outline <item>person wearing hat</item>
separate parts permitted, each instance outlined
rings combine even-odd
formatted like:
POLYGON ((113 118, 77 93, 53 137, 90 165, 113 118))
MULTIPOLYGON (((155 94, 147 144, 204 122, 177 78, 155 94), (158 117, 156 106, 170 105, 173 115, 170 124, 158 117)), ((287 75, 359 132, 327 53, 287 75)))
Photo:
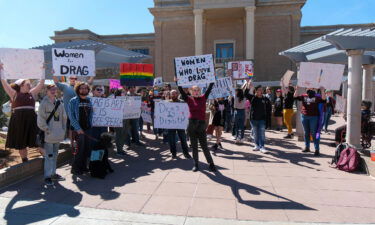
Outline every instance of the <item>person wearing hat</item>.
MULTIPOLYGON (((10 119, 8 132, 5 147, 19 150, 19 153, 22 159, 22 162, 28 162, 27 151, 27 147, 37 147, 36 141, 37 131, 37 116, 35 112, 35 99, 38 94, 44 86, 45 79, 41 79, 37 86, 32 88, 31 85, 30 80, 23 79, 19 79, 10 85, 7 80, 1 77, 1 82, 4 89, 10 98, 12 110, 12 114, 10 119)), ((3 69, 3 64, 0 64, 0 77, 3 69)))
POLYGON ((277 89, 276 94, 276 96, 274 102, 274 116, 276 120, 277 127, 276 129, 277 131, 281 131, 282 130, 283 122, 283 102, 284 98, 283 98, 281 89, 277 89))

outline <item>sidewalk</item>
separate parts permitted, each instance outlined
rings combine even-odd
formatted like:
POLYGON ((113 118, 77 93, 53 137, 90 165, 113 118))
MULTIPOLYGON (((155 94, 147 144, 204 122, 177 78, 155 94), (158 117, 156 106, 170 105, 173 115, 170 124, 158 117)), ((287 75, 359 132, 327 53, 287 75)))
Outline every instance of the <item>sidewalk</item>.
MULTIPOLYGON (((203 154, 200 155, 200 172, 195 173, 190 171, 193 164, 191 160, 185 160, 182 155, 178 160, 171 160, 168 146, 153 140, 153 135, 147 135, 147 147, 138 147, 123 158, 112 158, 114 173, 107 176, 105 180, 94 179, 88 176, 71 177, 69 165, 59 168, 58 173, 65 176, 67 180, 56 184, 55 188, 45 189, 42 184, 44 179, 39 175, 22 182, 0 190, 0 212, 3 216, 0 223, 19 224, 31 223, 62 224, 72 223, 77 224, 157 224, 260 224, 252 221, 263 221, 267 224, 291 224, 295 222, 308 223, 375 223, 375 181, 366 175, 345 173, 329 167, 329 163, 334 152, 334 148, 328 146, 334 135, 323 134, 321 144, 322 157, 317 158, 310 154, 301 153, 303 143, 295 140, 283 140, 284 133, 269 130, 266 135, 269 154, 263 154, 252 151, 252 144, 246 143, 240 146, 235 145, 228 134, 225 134, 224 150, 219 150, 214 156, 214 160, 219 169, 218 174, 208 172, 203 154)), ((340 118, 334 117, 339 122, 329 127, 333 129, 343 122, 340 118)))

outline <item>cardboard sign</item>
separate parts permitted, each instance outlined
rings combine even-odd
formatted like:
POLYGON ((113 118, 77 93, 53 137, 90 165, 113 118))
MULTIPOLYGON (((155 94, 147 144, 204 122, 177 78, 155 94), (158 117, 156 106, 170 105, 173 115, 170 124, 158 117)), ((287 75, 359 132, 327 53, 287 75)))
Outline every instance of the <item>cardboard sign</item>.
POLYGON ((121 87, 120 80, 114 79, 110 79, 110 89, 117 89, 121 87))
POLYGON ((96 72, 95 71, 95 52, 90 50, 67 49, 57 48, 52 48, 52 59, 53 69, 55 73, 54 76, 95 76, 96 72))
POLYGON ((123 125, 123 118, 125 103, 124 99, 118 98, 98 98, 94 97, 92 98, 93 108, 93 118, 92 122, 94 127, 122 127, 123 125))
POLYGON ((228 62, 228 70, 230 70, 232 75, 232 78, 235 79, 252 79, 254 75, 254 71, 253 62, 251 61, 237 61, 233 62, 228 62))
MULTIPOLYGON (((235 91, 233 87, 232 79, 230 77, 227 77, 223 78, 217 79, 209 96, 209 99, 213 99, 231 96, 233 96, 235 95, 235 91)), ((208 85, 204 88, 203 92, 208 89, 208 85)))
POLYGON ((162 77, 158 77, 154 79, 154 83, 153 86, 158 87, 162 86, 163 85, 163 81, 162 77))
POLYGON ((153 85, 154 73, 154 68, 153 64, 146 64, 126 63, 122 63, 120 66, 120 77, 121 85, 126 86, 151 86, 153 85))
POLYGON ((280 84, 280 86, 283 88, 281 89, 286 89, 284 88, 289 87, 290 81, 294 73, 293 71, 288 70, 283 76, 281 79, 280 84))
POLYGON ((336 101, 335 110, 341 113, 345 113, 346 109, 345 111, 346 107, 346 99, 343 97, 339 95, 336 95, 336 101))
POLYGON ((141 114, 141 96, 120 96, 122 97, 117 97, 125 100, 124 114, 123 119, 136 119, 140 118, 141 114))
POLYGON ((0 48, 0 63, 3 64, 3 70, 1 71, 3 79, 45 79, 44 58, 44 50, 28 49, 20 49, 4 48, 0 48))
POLYGON ((144 122, 148 123, 152 123, 151 110, 151 108, 147 106, 147 103, 143 102, 142 101, 141 108, 141 116, 144 122))
POLYGON ((155 102, 154 126, 155 128, 172 129, 187 129, 188 122, 189 110, 188 105, 185 103, 173 103, 166 101, 158 101, 160 102, 155 102))
POLYGON ((302 62, 300 65, 300 69, 298 75, 298 87, 314 88, 318 88, 323 87, 328 90, 339 90, 342 82, 343 72, 344 74, 345 65, 337 64, 320 63, 302 62))
POLYGON ((175 72, 178 79, 178 86, 187 86, 207 84, 215 82, 215 75, 213 59, 212 53, 208 55, 204 55, 184 57, 174 58, 175 66, 175 72))

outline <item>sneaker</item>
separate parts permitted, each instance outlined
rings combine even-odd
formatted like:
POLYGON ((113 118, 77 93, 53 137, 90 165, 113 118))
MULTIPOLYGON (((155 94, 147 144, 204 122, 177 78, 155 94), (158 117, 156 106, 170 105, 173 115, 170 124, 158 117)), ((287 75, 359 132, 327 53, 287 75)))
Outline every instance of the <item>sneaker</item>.
POLYGON ((310 149, 309 148, 305 148, 302 152, 306 153, 304 152, 310 152, 310 149))
POLYGON ((237 137, 233 136, 232 135, 232 140, 237 140, 237 137))
POLYGON ((216 167, 212 162, 209 166, 209 170, 212 172, 216 172, 217 171, 216 167))
POLYGON ((314 154, 314 156, 320 156, 320 151, 318 150, 316 150, 314 154))
POLYGON ((268 149, 267 151, 264 147, 261 147, 260 150, 260 152, 265 154, 268 153, 268 149))
POLYGON ((44 181, 46 186, 53 186, 54 184, 54 183, 51 178, 45 178, 45 180, 44 181))
POLYGON ((291 134, 289 134, 283 137, 286 139, 292 139, 292 135, 291 134))
POLYGON ((253 149, 253 151, 259 151, 261 149, 257 146, 256 145, 253 149))
POLYGON ((198 165, 195 165, 192 170, 194 172, 200 171, 199 170, 199 169, 198 165))
POLYGON ((119 151, 115 154, 118 156, 124 156, 127 154, 123 151, 119 151))
POLYGON ((218 148, 218 144, 214 144, 213 146, 213 150, 216 151, 218 148))
POLYGON ((53 175, 51 178, 53 179, 51 180, 60 181, 65 181, 66 179, 60 175, 58 174, 53 175))
POLYGON ((221 143, 220 143, 218 145, 222 150, 223 148, 221 143))

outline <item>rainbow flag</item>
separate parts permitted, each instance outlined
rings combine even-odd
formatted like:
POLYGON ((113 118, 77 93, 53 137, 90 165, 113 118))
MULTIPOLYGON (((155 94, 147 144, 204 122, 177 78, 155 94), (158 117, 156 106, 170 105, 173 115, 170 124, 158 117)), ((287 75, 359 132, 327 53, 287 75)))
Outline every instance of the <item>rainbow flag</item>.
POLYGON ((145 64, 127 63, 123 63, 121 64, 120 65, 120 79, 121 85, 126 86, 153 86, 154 72, 154 68, 153 64, 145 64))

